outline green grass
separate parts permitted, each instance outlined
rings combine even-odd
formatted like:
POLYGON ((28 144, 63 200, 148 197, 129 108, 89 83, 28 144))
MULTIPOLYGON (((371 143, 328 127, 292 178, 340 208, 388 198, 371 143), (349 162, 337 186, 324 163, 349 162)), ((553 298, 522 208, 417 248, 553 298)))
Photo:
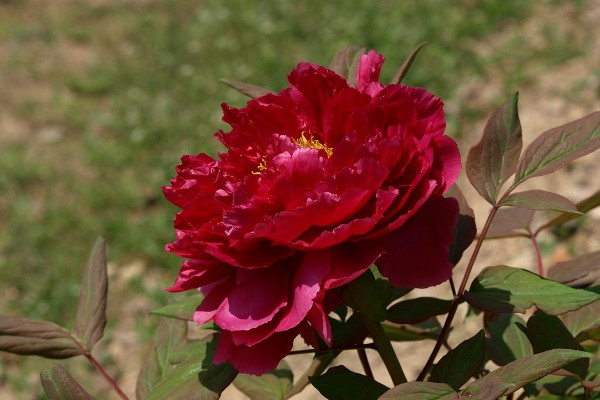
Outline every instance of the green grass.
MULTIPOLYGON (((97 234, 107 237, 109 260, 119 265, 142 258, 151 269, 161 269, 165 286, 174 278, 181 260, 163 252, 164 244, 173 239, 172 220, 176 210, 163 199, 159 188, 168 183, 182 154, 205 152, 215 155, 220 146, 210 135, 223 127, 219 105, 223 102, 242 107, 247 99, 219 82, 220 77, 243 81, 278 90, 286 86, 286 75, 301 60, 327 65, 336 52, 352 44, 376 49, 388 58, 382 78, 389 81, 407 54, 420 42, 430 42, 418 58, 405 83, 425 87, 445 99, 452 99, 463 81, 485 77, 491 67, 506 76, 506 94, 520 87, 528 78, 521 72, 533 53, 545 66, 565 61, 580 52, 550 26, 546 29, 549 45, 533 47, 524 40, 517 27, 535 11, 533 2, 510 0, 461 1, 425 0, 416 1, 312 0, 253 1, 241 0, 98 2, 65 2, 41 7, 31 0, 0 4, 0 42, 3 46, 1 116, 10 115, 27 125, 27 135, 0 142, 0 292, 17 293, 10 298, 0 297, 0 314, 17 314, 71 324, 82 267, 97 234), (504 38, 495 54, 481 56, 475 44, 498 40, 504 38), (38 133, 49 127, 59 127, 57 138, 45 138, 38 133)), ((464 121, 480 117, 494 105, 458 105, 459 115, 449 115, 449 133, 457 136, 464 121)), ((131 293, 144 292, 138 285, 132 285, 131 293)))

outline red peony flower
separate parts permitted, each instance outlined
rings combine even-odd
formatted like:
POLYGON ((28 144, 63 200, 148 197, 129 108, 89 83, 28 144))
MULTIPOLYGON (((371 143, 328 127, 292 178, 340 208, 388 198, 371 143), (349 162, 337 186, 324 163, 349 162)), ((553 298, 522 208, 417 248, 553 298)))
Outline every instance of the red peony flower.
POLYGON ((425 90, 401 85, 383 85, 378 80, 384 57, 373 51, 361 57, 354 87, 350 87, 345 79, 321 66, 301 62, 289 76, 290 88, 249 101, 246 108, 238 109, 223 105, 224 119, 233 129, 216 134, 228 150, 216 160, 204 154, 184 156, 171 185, 162 189, 167 199, 181 208, 174 222, 177 240, 166 249, 186 259, 170 292, 199 289, 206 297, 193 316, 199 325, 212 319, 222 330, 213 362, 228 361, 243 373, 261 374, 274 368, 289 352, 298 333, 308 338, 315 330, 326 343, 331 344, 331 331, 324 302, 326 292, 354 280, 373 264, 396 286, 419 288, 433 286, 450 278, 452 266, 447 258, 458 214, 457 201, 441 196, 456 181, 462 165, 456 143, 444 134, 445 124, 442 101, 425 90))

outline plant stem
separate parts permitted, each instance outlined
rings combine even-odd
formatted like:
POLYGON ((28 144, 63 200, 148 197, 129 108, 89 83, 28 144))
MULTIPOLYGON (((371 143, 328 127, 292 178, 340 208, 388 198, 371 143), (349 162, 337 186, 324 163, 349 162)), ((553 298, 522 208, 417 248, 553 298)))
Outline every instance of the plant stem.
POLYGON ((456 295, 456 289, 452 277, 450 277, 449 280, 449 282, 453 297, 457 296, 456 295))
POLYGON ((366 326, 368 331, 374 342, 375 346, 391 377, 395 386, 407 382, 407 380, 389 338, 385 332, 380 322, 371 319, 367 316, 363 314, 360 314, 366 326))
POLYGON ((295 350, 290 352, 289 355, 309 354, 314 353, 318 354, 319 353, 342 352, 340 351, 363 349, 375 349, 376 347, 374 343, 367 343, 365 344, 354 345, 348 346, 344 346, 331 348, 327 347, 325 348, 315 349, 295 350))
POLYGON ((537 258, 538 272, 539 276, 544 277, 544 270, 541 252, 537 239, 534 233, 530 232, 530 238, 533 244, 537 258))
POLYGON ((116 383, 106 372, 89 351, 85 355, 89 361, 103 376, 111 386, 118 394, 123 400, 129 400, 125 394, 119 387, 116 383))
POLYGON ((440 335, 437 340, 430 356, 418 377, 416 381, 423 381, 428 373, 436 358, 442 345, 446 340, 451 327, 452 321, 456 313, 458 307, 461 302, 470 275, 484 239, 490 227, 494 217, 499 207, 494 204, 492 209, 477 240, 476 244, 467 266, 462 280, 458 290, 452 301, 450 308, 440 335))
POLYGON ((373 373, 372 371, 364 348, 358 348, 357 351, 359 358, 365 372, 365 375, 371 378, 374 378, 373 373))

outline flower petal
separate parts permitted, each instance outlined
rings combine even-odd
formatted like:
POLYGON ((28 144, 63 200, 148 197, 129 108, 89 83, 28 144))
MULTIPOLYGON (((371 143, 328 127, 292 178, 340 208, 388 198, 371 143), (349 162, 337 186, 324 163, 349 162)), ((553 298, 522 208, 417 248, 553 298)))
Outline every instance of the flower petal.
POLYGON ((214 316, 215 323, 225 330, 248 330, 259 326, 272 320, 274 315, 288 303, 288 291, 289 271, 284 262, 274 264, 271 268, 255 270, 238 270, 238 280, 237 284, 226 297, 223 305, 214 316))
POLYGON ((365 92, 371 94, 375 93, 373 89, 383 87, 379 81, 380 71, 385 59, 382 55, 377 53, 373 49, 367 54, 365 54, 360 57, 359 64, 356 74, 356 79, 357 89, 361 92, 365 92), (374 84, 375 88, 371 85, 374 84))
POLYGON ((274 334, 267 339, 253 346, 235 345, 231 337, 230 332, 226 331, 221 332, 219 337, 216 351, 213 360, 216 365, 226 361, 233 365, 239 372, 256 375, 261 375, 276 368, 278 364, 284 357, 288 355, 293 346, 294 339, 299 333, 297 329, 274 334))
POLYGON ((451 277, 452 265, 448 259, 449 247, 454 242, 453 231, 457 221, 459 208, 456 199, 440 197, 429 201, 421 210, 401 227, 387 236, 380 239, 386 248, 386 253, 375 262, 381 273, 389 279, 392 284, 399 287, 422 288, 438 285, 451 277))
POLYGON ((325 276, 331 271, 331 256, 329 250, 305 253, 301 265, 295 273, 292 279, 292 286, 293 294, 290 307, 281 318, 276 331, 279 332, 290 329, 296 326, 304 319, 311 308, 315 305, 314 301, 321 289, 321 285, 325 276))
POLYGON ((327 345, 331 347, 332 343, 332 333, 331 326, 329 322, 327 314, 324 312, 323 307, 319 304, 315 303, 311 309, 308 314, 308 320, 322 339, 324 340, 327 345))

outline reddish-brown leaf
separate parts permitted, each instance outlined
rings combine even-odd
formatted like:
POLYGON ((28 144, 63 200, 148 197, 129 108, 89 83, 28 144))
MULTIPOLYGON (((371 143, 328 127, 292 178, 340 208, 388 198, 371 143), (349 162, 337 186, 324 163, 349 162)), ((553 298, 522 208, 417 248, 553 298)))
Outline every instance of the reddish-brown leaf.
POLYGON ((568 199, 555 193, 541 190, 529 190, 520 192, 512 193, 499 203, 504 206, 523 207, 535 210, 552 210, 580 214, 575 204, 574 204, 568 199))
POLYGON ((0 316, 0 351, 4 351, 16 354, 25 355, 35 355, 48 358, 61 359, 67 358, 83 354, 83 350, 78 347, 70 333, 62 327, 51 322, 20 317, 0 316))
POLYGON ((428 42, 422 42, 414 49, 403 63, 392 80, 391 84, 400 84, 408 72, 414 60, 420 51, 428 42))
POLYGON ((499 209, 486 235, 486 239, 491 239, 522 236, 529 237, 529 232, 531 229, 531 225, 535 211, 531 209, 527 208, 513 207, 515 208, 503 208, 499 209))
POLYGON ((492 204, 494 204, 501 186, 516 170, 522 146, 522 134, 518 111, 518 93, 516 93, 493 112, 486 125, 480 142, 471 148, 467 157, 466 170, 469 180, 482 197, 492 204))
POLYGON ((586 254, 577 258, 568 261, 560 262, 552 266, 548 271, 548 277, 553 280, 563 283, 567 285, 576 287, 589 285, 596 281, 600 276, 600 251, 586 254))
POLYGON ((4 335, 30 337, 44 339, 56 339, 60 338, 72 339, 71 334, 64 328, 58 325, 48 321, 32 319, 23 317, 9 316, 0 316, 0 335, 4 335))
MULTIPOLYGON (((599 206, 600 206, 600 190, 593 194, 589 197, 577 203, 576 207, 579 213, 586 213, 591 210, 599 206)), ((569 212, 567 213, 562 213, 544 224, 537 229, 537 232, 547 228, 563 224, 573 220, 581 216, 580 214, 576 214, 569 212)))
POLYGON ((517 168, 514 186, 530 178, 551 173, 571 162, 594 151, 600 147, 600 112, 595 112, 575 121, 566 124, 549 130, 543 133, 530 144, 524 152, 517 168))
POLYGON ((344 49, 335 55, 329 66, 329 69, 335 72, 342 77, 347 78, 351 67, 355 59, 357 54, 360 52, 360 48, 356 46, 349 46, 344 49))
POLYGON ((58 364, 54 364, 51 368, 43 369, 40 374, 41 382, 48 400, 94 400, 94 398, 81 387, 75 380, 63 367, 58 364))
POLYGON ((230 87, 251 98, 254 99, 273 92, 271 90, 254 85, 236 81, 225 79, 221 79, 221 81, 230 87))
POLYGON ((52 359, 64 359, 84 354, 84 351, 78 347, 72 340, 59 338, 51 339, 46 339, 33 337, 4 335, 0 337, 0 351, 3 351, 15 354, 24 355, 35 355, 52 359))
POLYGON ((106 324, 106 303, 108 284, 105 249, 105 242, 103 238, 98 238, 91 253, 81 282, 79 303, 77 311, 76 322, 73 333, 85 346, 90 351, 94 345, 103 335, 104 328, 106 324))

